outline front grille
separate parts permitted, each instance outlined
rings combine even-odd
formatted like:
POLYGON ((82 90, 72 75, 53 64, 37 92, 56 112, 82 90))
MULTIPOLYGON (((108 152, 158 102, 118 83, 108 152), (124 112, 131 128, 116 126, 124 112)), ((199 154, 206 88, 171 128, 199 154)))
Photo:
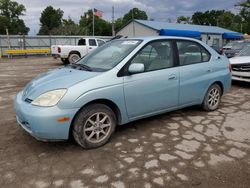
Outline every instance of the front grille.
POLYGON ((28 103, 30 103, 34 100, 28 98, 27 97, 24 101, 28 103))
POLYGON ((246 63, 248 64, 234 64, 232 65, 232 69, 233 71, 244 72, 250 72, 250 63, 246 63))

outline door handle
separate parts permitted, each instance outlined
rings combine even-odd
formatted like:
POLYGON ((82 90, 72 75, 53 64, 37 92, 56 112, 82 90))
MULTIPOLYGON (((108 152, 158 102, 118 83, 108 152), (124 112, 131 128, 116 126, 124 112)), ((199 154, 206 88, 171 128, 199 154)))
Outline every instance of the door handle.
POLYGON ((176 79, 176 75, 174 74, 170 75, 169 75, 168 79, 171 80, 172 80, 176 79))
POLYGON ((92 47, 89 47, 89 49, 92 49, 92 47))

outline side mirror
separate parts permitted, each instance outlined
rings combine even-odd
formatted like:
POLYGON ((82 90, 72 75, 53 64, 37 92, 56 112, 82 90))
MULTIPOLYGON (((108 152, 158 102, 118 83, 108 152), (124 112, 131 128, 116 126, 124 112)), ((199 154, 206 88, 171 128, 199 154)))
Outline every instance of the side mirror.
POLYGON ((140 63, 134 63, 130 65, 128 69, 128 72, 132 74, 139 73, 145 72, 144 71, 145 69, 144 64, 140 63))

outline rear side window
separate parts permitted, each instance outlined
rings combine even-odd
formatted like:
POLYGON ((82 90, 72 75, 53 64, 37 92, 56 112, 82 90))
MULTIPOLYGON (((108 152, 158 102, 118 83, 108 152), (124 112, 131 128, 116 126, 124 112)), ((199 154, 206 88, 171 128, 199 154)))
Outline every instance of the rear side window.
POLYGON ((179 54, 180 65, 186 65, 200 63, 204 62, 208 62, 210 59, 210 54, 204 47, 199 44, 195 42, 189 41, 177 41, 177 46, 179 54))
POLYGON ((105 44, 105 42, 101 40, 97 39, 98 46, 101 46, 105 44))
POLYGON ((97 46, 96 41, 95 39, 89 39, 89 45, 92 46, 97 46))
POLYGON ((79 46, 83 46, 86 45, 86 40, 84 39, 79 39, 78 44, 79 46))

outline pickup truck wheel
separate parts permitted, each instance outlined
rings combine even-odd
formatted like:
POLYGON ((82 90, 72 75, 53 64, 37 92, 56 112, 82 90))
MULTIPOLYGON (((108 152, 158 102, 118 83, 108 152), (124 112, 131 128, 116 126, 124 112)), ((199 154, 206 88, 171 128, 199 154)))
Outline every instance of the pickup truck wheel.
POLYGON ((222 91, 221 87, 217 84, 214 84, 210 86, 207 92, 203 102, 202 105, 202 106, 205 111, 213 111, 217 109, 218 109, 219 105, 221 101, 222 91))
POLYGON ((80 58, 79 54, 75 53, 72 53, 70 54, 68 60, 69 58, 69 63, 73 63, 77 62, 80 58))
POLYGON ((65 64, 69 64, 69 62, 68 58, 61 58, 62 63, 65 64))
POLYGON ((86 149, 96 148, 101 146, 107 143, 109 140, 115 129, 116 123, 116 117, 114 113, 108 106, 101 104, 94 104, 86 107, 81 110, 76 116, 73 123, 73 128, 72 130, 73 136, 76 142, 81 146, 86 149))

